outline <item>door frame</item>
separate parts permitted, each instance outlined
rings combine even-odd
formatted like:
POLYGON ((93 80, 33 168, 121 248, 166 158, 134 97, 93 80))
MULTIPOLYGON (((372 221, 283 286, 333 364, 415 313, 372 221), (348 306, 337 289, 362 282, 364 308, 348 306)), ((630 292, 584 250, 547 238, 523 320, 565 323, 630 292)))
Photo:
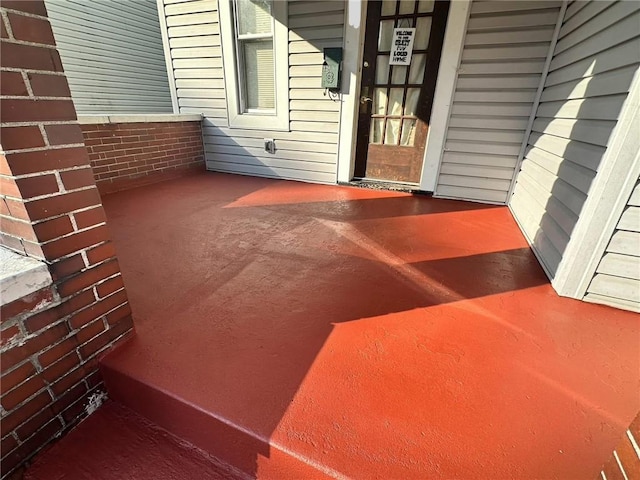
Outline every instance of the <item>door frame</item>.
MULTIPOLYGON (((430 125, 427 137, 419 191, 433 191, 444 148, 444 143, 460 59, 462 52, 470 10, 471 0, 451 1, 445 32, 432 109, 430 125)), ((338 152, 337 183, 348 183, 353 179, 355 164, 355 153, 362 67, 367 7, 367 0, 347 0, 344 25, 344 55, 342 76, 343 80, 338 152)))
MULTIPOLYGON (((424 155, 435 93, 435 89, 446 28, 446 22, 451 2, 442 0, 434 3, 431 12, 421 14, 417 12, 417 4, 414 12, 410 14, 417 20, 422 15, 430 19, 429 37, 427 41, 423 79, 421 83, 419 97, 414 114, 416 118, 414 144, 409 146, 400 146, 400 128, 396 145, 386 145, 383 138, 380 144, 372 144, 370 140, 371 124, 373 120, 373 101, 361 109, 358 120, 355 167, 355 177, 363 179, 373 179, 387 182, 418 185, 421 179, 424 162, 424 155), (392 155, 398 162, 407 162, 409 166, 405 176, 414 178, 403 180, 385 177, 368 176, 370 162, 375 166, 381 159, 392 155)), ((368 62, 371 66, 362 73, 361 83, 371 89, 367 96, 374 97, 377 83, 377 60, 380 54, 379 45, 379 26, 382 20, 382 2, 377 2, 371 12, 367 11, 363 65, 368 62)), ((404 82, 396 85, 406 90, 411 82, 406 77, 404 82)), ((385 83, 392 85, 392 68, 385 83)), ((392 15, 398 23, 399 16, 392 15)), ((404 122, 400 120, 402 130, 404 122)))

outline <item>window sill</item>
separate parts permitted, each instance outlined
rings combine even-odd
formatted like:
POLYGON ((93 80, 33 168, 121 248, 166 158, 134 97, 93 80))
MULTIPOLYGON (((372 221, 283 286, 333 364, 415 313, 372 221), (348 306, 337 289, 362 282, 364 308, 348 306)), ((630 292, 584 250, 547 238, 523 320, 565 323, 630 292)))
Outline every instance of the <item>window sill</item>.
POLYGON ((289 119, 283 116, 276 116, 248 114, 236 114, 230 111, 229 118, 229 128, 234 129, 262 130, 275 131, 281 131, 286 132, 290 131, 290 124, 289 119))
POLYGON ((4 306, 14 301, 36 292, 52 284, 52 279, 47 265, 43 262, 36 259, 24 256, 0 246, 0 304, 4 306))

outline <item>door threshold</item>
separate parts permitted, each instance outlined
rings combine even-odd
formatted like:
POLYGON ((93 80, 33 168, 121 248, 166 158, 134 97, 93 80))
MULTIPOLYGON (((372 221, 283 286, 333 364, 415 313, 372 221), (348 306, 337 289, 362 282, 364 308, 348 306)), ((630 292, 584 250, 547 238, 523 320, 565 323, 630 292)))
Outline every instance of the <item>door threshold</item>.
POLYGON ((354 179, 346 184, 349 185, 361 188, 365 188, 377 190, 385 190, 412 193, 426 193, 419 189, 419 184, 415 183, 409 183, 381 180, 363 178, 361 179, 354 179))

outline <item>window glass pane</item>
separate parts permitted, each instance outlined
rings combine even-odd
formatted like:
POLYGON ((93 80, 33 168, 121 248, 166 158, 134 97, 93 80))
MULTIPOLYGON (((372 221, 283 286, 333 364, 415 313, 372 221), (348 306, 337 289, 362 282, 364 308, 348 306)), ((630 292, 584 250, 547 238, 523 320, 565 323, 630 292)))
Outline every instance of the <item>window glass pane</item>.
POLYGON ((387 103, 387 90, 384 88, 376 88, 374 91, 373 105, 372 114, 384 115, 386 111, 387 103))
POLYGON ((399 14, 410 14, 414 13, 415 7, 415 0, 400 0, 400 3, 399 14))
POLYGON ((273 49, 273 42, 270 40, 261 40, 259 41, 246 41, 242 42, 244 58, 244 75, 246 98, 245 109, 275 109, 275 93, 273 49))
POLYGON ((414 54, 411 62, 409 74, 409 84, 422 84, 424 76, 425 65, 426 61, 426 55, 422 54, 414 54))
POLYGON ((370 143, 378 144, 382 144, 382 133, 384 121, 384 118, 372 118, 371 126, 370 143))
POLYGON ((236 0, 237 14, 238 35, 253 34, 270 34, 272 30, 271 1, 267 0, 236 0))
POLYGON ((434 4, 434 0, 419 0, 418 11, 420 13, 425 13, 432 12, 433 10, 434 4))
POLYGON ((392 67, 392 84, 397 85, 404 85, 406 79, 407 71, 407 66, 402 66, 397 65, 392 67))
POLYGON ((400 125, 401 119, 388 119, 385 134, 384 145, 397 145, 399 136, 400 125))
POLYGON ((384 0, 383 2, 381 15, 385 16, 392 15, 395 15, 396 5, 396 0, 384 0))
POLYGON ((377 60, 375 80, 376 84, 388 84, 389 66, 389 55, 378 55, 377 60))
POLYGON ((428 46, 432 19, 429 17, 422 17, 417 19, 416 39, 415 37, 414 49, 419 50, 426 50, 428 46))
POLYGON ((416 126, 416 119, 405 119, 403 122, 402 134, 401 135, 400 145, 405 146, 413 146, 414 142, 416 126))
POLYGON ((407 93, 405 104, 405 115, 415 116, 417 108, 420 90, 419 88, 408 88, 407 93))
POLYGON ((402 115, 402 110, 403 90, 405 89, 399 88, 391 88, 389 96, 389 105, 387 115, 402 115))
POLYGON ((387 51, 387 52, 391 50, 391 44, 393 35, 394 21, 392 20, 385 20, 380 22, 379 36, 378 41, 378 50, 381 51, 387 51))

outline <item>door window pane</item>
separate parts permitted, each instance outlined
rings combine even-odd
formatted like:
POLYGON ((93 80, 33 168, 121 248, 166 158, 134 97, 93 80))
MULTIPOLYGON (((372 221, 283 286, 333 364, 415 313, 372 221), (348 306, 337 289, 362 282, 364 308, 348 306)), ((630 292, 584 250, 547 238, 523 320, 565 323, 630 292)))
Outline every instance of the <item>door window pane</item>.
POLYGON ((380 22, 380 27, 378 41, 378 50, 381 51, 387 51, 387 52, 391 50, 391 46, 393 34, 394 22, 393 20, 385 20, 380 22))
POLYGON ((377 60, 375 80, 376 84, 388 84, 389 66, 389 55, 378 55, 377 60))
POLYGON ((420 90, 419 88, 407 88, 407 94, 405 104, 405 115, 415 116, 416 114, 420 90))
POLYGON ((373 105, 372 112, 374 114, 381 115, 385 115, 387 106, 387 92, 386 88, 376 88, 374 91, 373 105))
POLYGON ((403 85, 407 78, 407 68, 403 65, 395 65, 391 67, 391 83, 394 85, 403 85))
POLYGON ((389 96, 389 105, 387 113, 389 115, 402 115, 403 108, 402 110, 403 93, 404 89, 400 88, 391 88, 389 96))
POLYGON ((274 75, 273 44, 271 40, 261 40, 259 41, 246 41, 242 42, 243 47, 245 91, 246 93, 246 109, 275 109, 275 88, 274 75))
POLYGON ((400 3, 399 14, 413 14, 415 10, 415 0, 400 0, 400 3))
POLYGON ((370 143, 377 144, 382 144, 382 135, 384 122, 384 118, 373 118, 371 124, 370 143))
POLYGON ((402 131, 400 145, 405 146, 413 146, 414 144, 416 125, 416 119, 405 119, 403 122, 403 126, 402 131))
POLYGON ((238 36, 249 34, 271 34, 272 30, 271 1, 265 0, 236 0, 237 10, 237 18, 238 36))
POLYGON ((418 12, 421 13, 428 13, 433 11, 434 5, 434 0, 419 0, 418 8, 418 12))
POLYGON ((417 20, 416 36, 414 45, 414 49, 419 50, 426 50, 428 46, 432 19, 429 17, 422 17, 417 20))
POLYGON ((400 125, 401 119, 387 119, 387 124, 385 134, 384 145, 397 145, 399 136, 400 125))
POLYGON ((384 0, 383 2, 381 15, 382 14, 384 16, 395 15, 396 7, 396 0, 384 0))
POLYGON ((424 78, 424 74, 426 59, 426 54, 414 54, 412 60, 410 67, 409 76, 409 84, 421 84, 424 78))
POLYGON ((396 65, 391 67, 392 69, 392 85, 404 85, 406 79, 407 71, 407 66, 400 66, 396 65))

